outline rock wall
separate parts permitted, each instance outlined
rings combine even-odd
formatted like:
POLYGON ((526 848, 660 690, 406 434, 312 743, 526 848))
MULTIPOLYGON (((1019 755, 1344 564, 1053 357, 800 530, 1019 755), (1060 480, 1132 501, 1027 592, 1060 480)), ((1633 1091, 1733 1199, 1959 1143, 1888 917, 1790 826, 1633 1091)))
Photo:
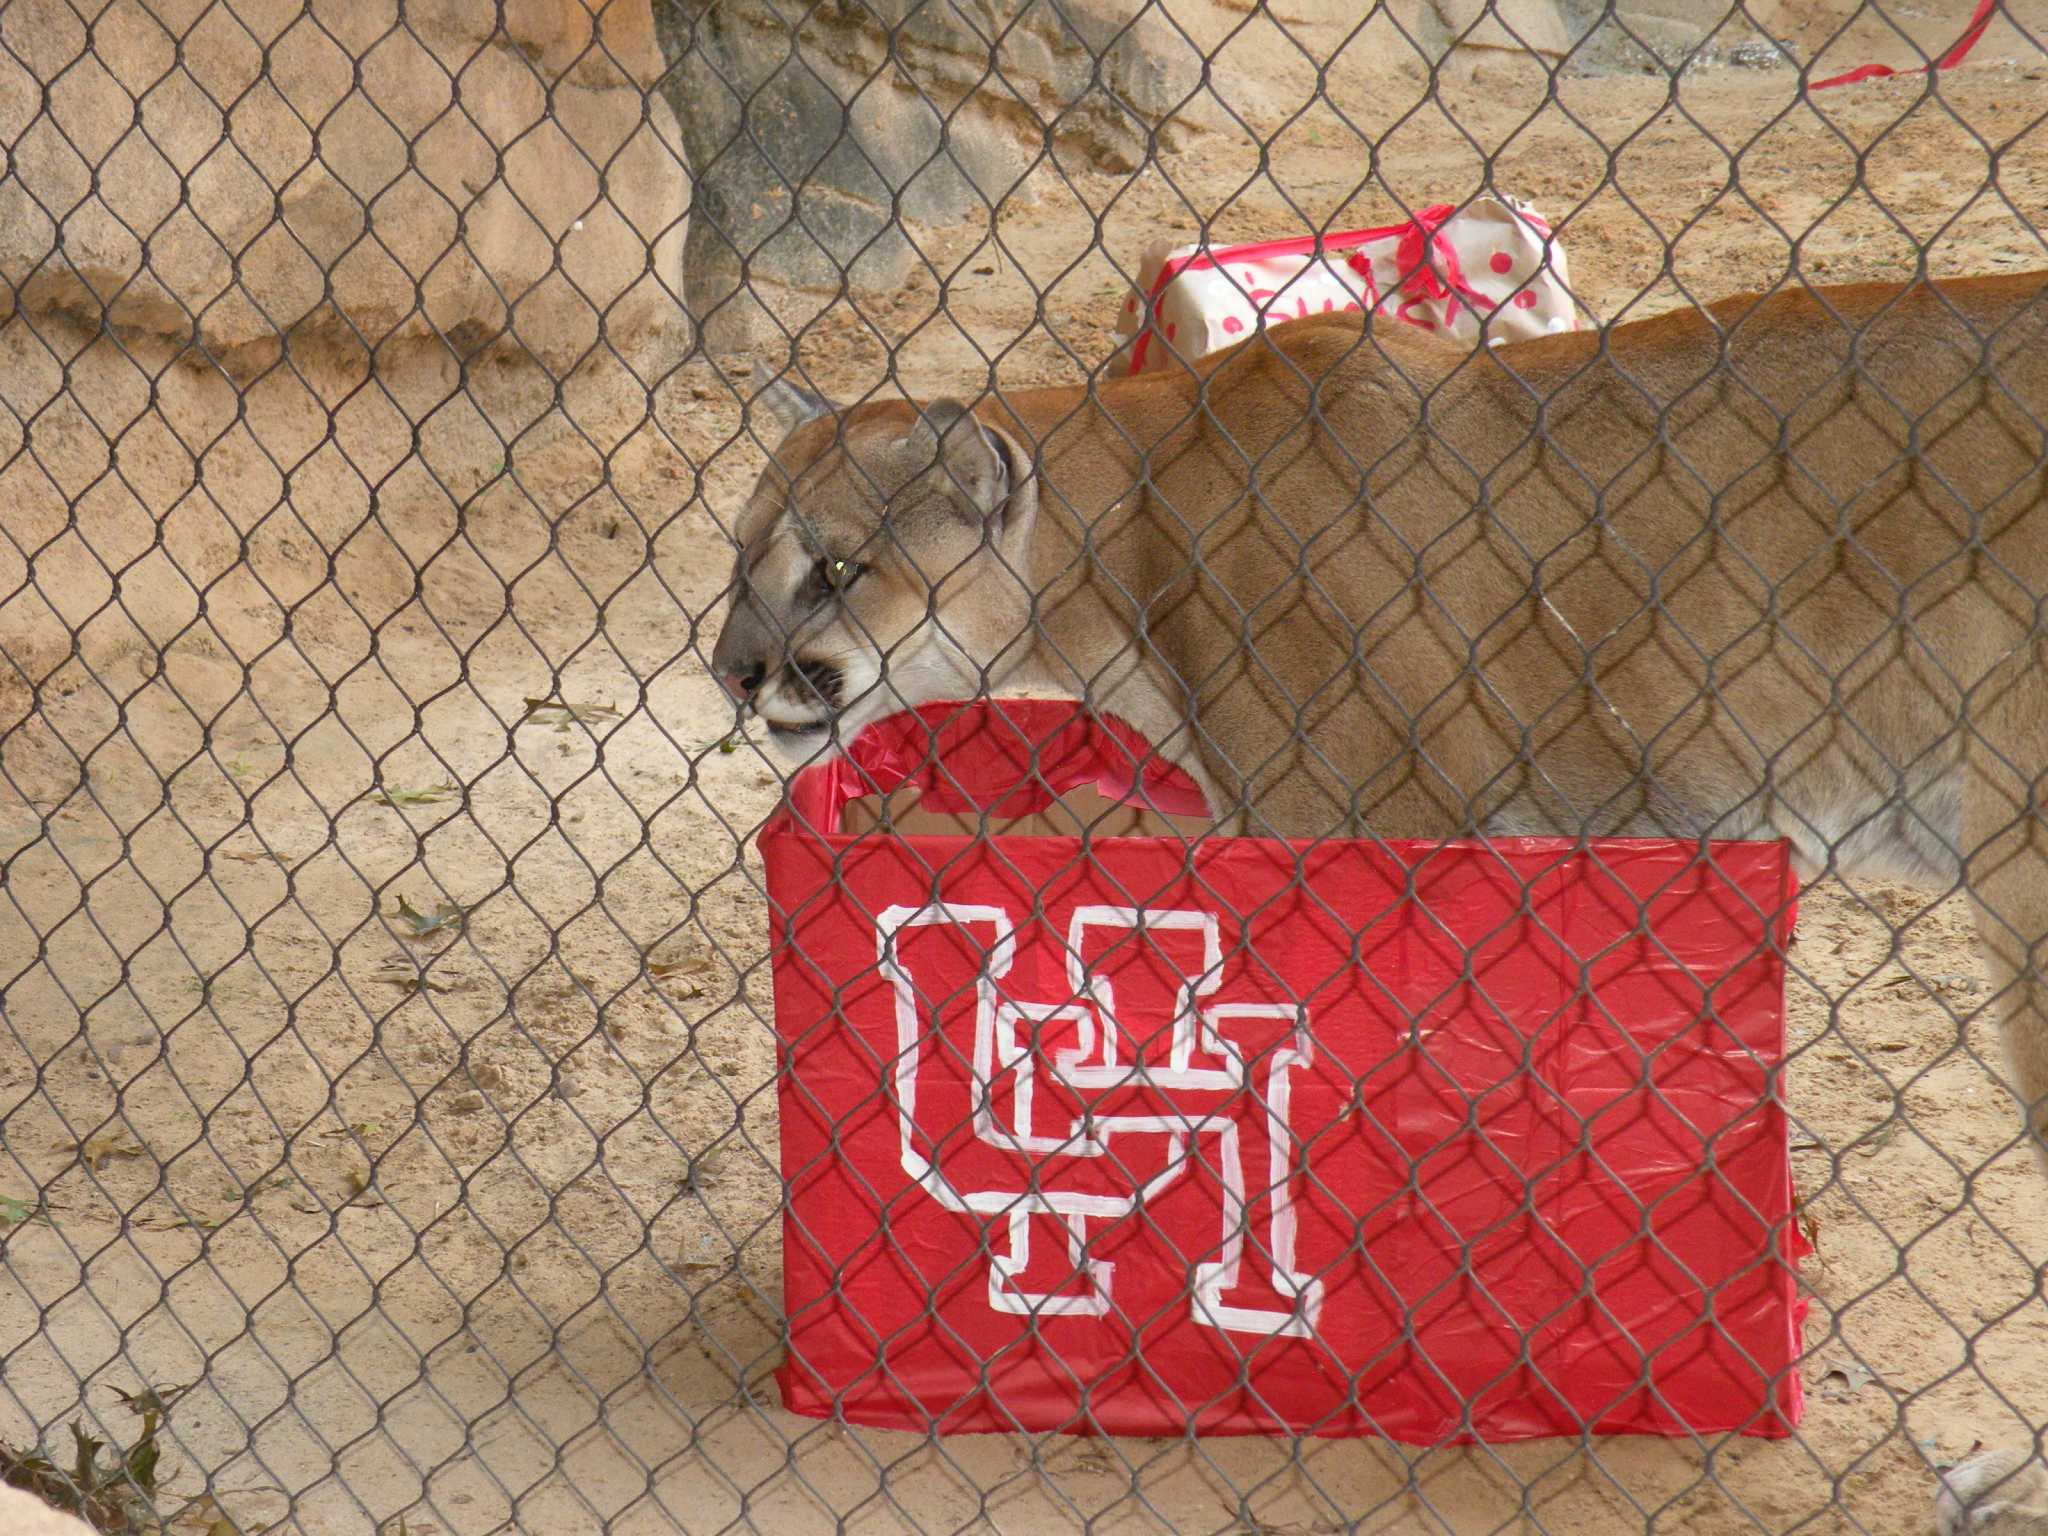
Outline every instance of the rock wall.
POLYGON ((713 345, 735 345, 755 334, 759 316, 743 291, 749 277, 808 287, 882 288, 898 281, 914 257, 896 217, 935 223, 982 216, 1045 157, 1098 169, 1131 170, 1145 162, 1153 142, 1171 151, 1199 102, 1203 55, 1160 7, 1099 0, 873 0, 812 6, 792 0, 655 0, 657 31, 671 66, 662 87, 680 122, 699 194, 687 261, 689 302, 713 345))
POLYGON ((1784 21, 1780 0, 1753 0, 1736 10, 1694 0, 1393 0, 1424 55, 1453 69, 1510 53, 1573 73, 1643 72, 1676 69, 1687 62, 1767 67, 1783 61, 1770 36, 1784 21))
MULTIPOLYGON (((679 353, 694 313, 720 351, 773 334, 750 287, 889 289, 916 257, 906 225, 982 221, 1040 165, 1127 172, 1200 130, 1247 131, 1206 84, 1204 50, 1254 33, 1240 0, 480 0, 114 0, 87 22, 69 0, 9 0, 0 10, 0 315, 21 308, 202 345, 219 359, 262 362, 285 334, 327 333, 359 349, 441 334, 463 352, 510 346, 563 373, 603 340, 629 358, 656 344, 679 353)), ((1641 68, 1654 61, 1608 17, 1609 0, 1391 0, 1400 28, 1367 45, 1345 41, 1357 23, 1349 0, 1296 0, 1289 24, 1347 47, 1382 51, 1368 67, 1416 76, 1435 64, 1520 53, 1541 66, 1641 68)), ((1634 32, 1678 58, 1706 34, 1690 0, 1618 0, 1634 32)))
MULTIPOLYGON (((1780 0, 1752 0, 1738 10, 1701 3, 1696 0, 1550 0, 1558 6, 1566 29, 1578 46, 1573 61, 1584 69, 1650 72, 1678 67, 1691 57, 1696 62, 1737 64, 1749 67, 1772 67, 1784 61, 1771 39, 1784 22, 1780 0)), ((1845 3, 1840 9, 1845 20, 1851 7, 1845 3)))
POLYGON ((663 69, 646 0, 229 0, 116 0, 88 25, 66 0, 13 0, 0 13, 0 143, 14 148, 0 175, 0 318, 20 307, 201 344, 219 356, 274 350, 282 334, 328 331, 359 346, 442 333, 464 351, 510 343, 563 372, 603 337, 625 353, 682 335, 681 276, 688 198, 680 137, 665 100, 649 90, 663 69))

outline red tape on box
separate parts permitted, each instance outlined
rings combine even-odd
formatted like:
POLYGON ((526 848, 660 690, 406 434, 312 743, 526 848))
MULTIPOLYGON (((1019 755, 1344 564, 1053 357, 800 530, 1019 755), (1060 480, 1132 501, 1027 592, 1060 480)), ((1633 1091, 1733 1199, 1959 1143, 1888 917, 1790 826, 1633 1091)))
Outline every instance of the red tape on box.
POLYGON ((1533 840, 1446 844, 1151 838, 844 836, 833 831, 850 796, 917 783, 927 806, 1024 814, 1078 783, 1186 811, 1194 789, 1123 727, 1091 725, 1067 703, 940 705, 878 723, 838 762, 805 774, 761 843, 773 907, 789 1347, 779 1386, 793 1411, 912 1430, 1377 1434, 1412 1443, 1604 1433, 1785 1435, 1800 1417, 1798 1257, 1784 1116, 1774 1088, 1783 1045, 1783 951, 1794 896, 1783 844, 1533 840))

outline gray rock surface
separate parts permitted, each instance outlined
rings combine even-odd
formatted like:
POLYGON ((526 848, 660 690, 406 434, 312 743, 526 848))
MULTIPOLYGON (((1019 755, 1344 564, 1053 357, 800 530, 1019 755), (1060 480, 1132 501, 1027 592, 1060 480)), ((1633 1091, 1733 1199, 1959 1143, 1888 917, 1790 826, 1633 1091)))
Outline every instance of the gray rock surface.
POLYGON ((687 262, 688 299, 713 345, 737 344, 754 331, 759 317, 742 290, 747 277, 807 287, 885 287, 900 279, 917 255, 898 218, 931 223, 980 218, 1044 157, 1090 168, 1128 170, 1144 163, 1154 143, 1171 150, 1184 130, 1202 81, 1202 53, 1158 7, 1090 0, 879 0, 804 8, 788 0, 656 0, 656 28, 671 67, 663 86, 682 128, 697 191, 687 262))

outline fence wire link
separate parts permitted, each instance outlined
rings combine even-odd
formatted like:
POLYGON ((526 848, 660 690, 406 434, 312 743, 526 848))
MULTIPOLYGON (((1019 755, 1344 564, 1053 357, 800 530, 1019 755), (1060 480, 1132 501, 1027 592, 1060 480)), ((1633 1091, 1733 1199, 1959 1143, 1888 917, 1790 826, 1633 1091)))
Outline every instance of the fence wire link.
MULTIPOLYGON (((1213 1402, 1181 1402, 1151 1437, 1025 1432, 1002 1386, 1016 1359, 954 1332, 941 1298, 1022 1287, 1025 1216, 982 1208, 955 1252, 924 1256, 915 1330, 865 1320, 851 1275, 784 1292, 820 1218, 898 1223, 925 1194, 844 1174, 841 1210, 793 1197, 894 1103, 915 1048, 994 1091, 942 1029, 879 1050, 847 1022, 904 972, 909 907, 873 959, 805 951, 805 925, 842 892, 837 876, 780 910, 792 940, 774 975, 759 834, 817 739, 782 744, 713 677, 713 644, 769 574, 731 576, 749 497, 809 494, 771 455, 801 400, 964 399, 991 426, 1023 389, 1073 385, 1073 407, 1012 461, 996 436, 928 438, 957 495, 1002 501, 1102 394, 1148 246, 1321 236, 1508 193, 1533 200, 1569 259, 1582 329, 1749 293, 2048 268, 2033 216, 2048 181, 2048 16, 2021 4, 1623 0, 1129 0, 556 0, 405 4, 0 0, 0 1476, 113 1532, 1520 1531, 1896 1532, 1927 1527, 1938 1472, 1988 1444, 2038 1456, 2048 1412, 2047 1204, 2020 1142, 1968 900, 2008 876, 1975 855, 1930 893, 1838 874, 1831 858, 1871 828, 1807 826, 1821 853, 1784 966, 1790 1010, 1784 1067, 1748 1057, 1791 1121, 1794 1215, 1749 1211, 1784 1250, 1802 1233, 1804 1419, 1777 1440, 1682 1421, 1662 1440, 1604 1437, 1582 1418, 1527 1443, 1378 1439, 1357 1363, 1325 1419, 1262 1398, 1275 1340, 1219 1342, 1238 1393, 1299 1435, 1200 1435, 1213 1402), (864 1428, 834 1387, 821 1419, 787 1411, 773 1376, 831 1314, 874 1351, 860 1386, 930 1410, 922 1429, 864 1428), (912 1331, 966 1374, 957 1404, 898 1373, 912 1331), (862 1087, 853 1112, 793 1065, 826 1057, 862 1087), (826 1125, 815 1154, 784 1158, 787 1115, 826 1125)), ((1711 377, 1680 388, 1601 343, 1588 362, 1716 518, 1740 515, 1738 479, 1690 461, 1693 400, 1708 399, 1829 518, 1936 689, 1974 700, 2009 683, 1946 674, 1911 605, 1942 572, 1893 573, 1864 519, 1907 475, 1957 511, 2021 664, 2041 647, 2038 564, 1994 525, 2038 500, 2048 453, 2012 348, 1952 304, 1993 390, 1964 449, 1947 403, 1900 400, 1851 347, 1859 422, 1910 446, 1856 485, 1801 467, 1816 398, 1741 367, 1742 319, 1711 377), (2021 473, 1991 496, 1969 474, 2002 435, 2021 473)), ((1277 1207, 1337 1126, 1289 1127, 1271 1095, 1318 1051, 1372 1125, 1380 1071, 1254 1004, 1273 1034, 1237 1088, 1286 1134, 1159 1314, 1120 1319, 1135 1339, 1221 1300, 1195 1273, 1227 1251, 1285 1275, 1277 1207)), ((1247 744, 1185 717, 1121 762, 1127 773, 1236 754, 1243 783, 1304 761, 1329 823, 1309 832, 1241 790, 1246 832, 1375 840, 1383 787, 1345 781, 1341 749, 1276 679, 1293 713, 1247 744)), ((1330 437, 1361 486, 1429 443, 1483 523, 1515 489, 1462 432, 1484 353, 1434 373, 1383 315, 1358 346, 1415 423, 1374 462, 1330 437)), ((1576 580, 1640 588, 1659 617, 1689 541, 1593 575, 1560 547, 1516 556, 1643 776, 1686 749, 1604 689, 1616 636, 1580 631, 1552 597, 1576 580)), ((1257 665, 1342 606, 1260 474, 1281 475, 1287 437, 1214 464, 1318 612, 1217 606, 1257 665)), ((1630 468, 1575 461, 1564 379, 1526 418, 1562 500, 1624 528, 1630 468)), ((913 550, 898 525, 839 550, 808 524, 818 601, 913 550)), ((1109 1428, 1094 1393, 1147 1377, 1143 1352, 1063 1369, 1077 1432, 1109 1428)), ((1081 981, 1060 1009, 1009 1017, 1025 1058, 1107 996, 1081 981)), ((1189 1128, 1181 1155, 1207 1180, 1239 1178, 1237 1141, 1189 1128)), ((1795 603, 1809 572, 1741 553, 1728 577, 1795 603)), ((1199 586, 1209 510, 1158 502, 1199 586)), ((1169 484, 1160 435, 1121 443, 1137 497, 1169 484)), ((1920 786, 1955 730, 1901 762, 1866 735, 1861 761, 1920 786)), ((1354 663, 1392 698, 1409 680, 1376 672, 1386 615, 1350 631, 1354 663)), ((1443 1076, 1466 1127, 1510 1169, 1478 1089, 1443 1076)), ((982 840, 924 867, 934 902, 958 868, 1010 866, 982 840)), ((1097 691, 1144 655, 1135 637, 1113 657, 1062 658, 1097 691)), ((839 707, 857 683, 822 665, 784 697, 839 707)), ((1429 1293, 1390 1335, 1428 1373, 1429 1293)), ((1182 886, 1227 909, 1186 823, 1182 886)), ((1961 832, 1936 818, 1894 832, 1955 859, 1961 832)), ((1485 1018, 1513 1019, 1470 951, 1460 964, 1485 1018)), ((1417 1163, 1395 1200, 1450 1231, 1417 1163)), ((1537 643, 1502 628, 1463 636, 1469 660, 1537 643)), ((1413 769, 1461 783, 1417 718, 1413 769)), ((873 861, 899 805, 834 857, 873 861)), ((905 682, 931 658, 865 632, 905 682)), ((2026 800, 2042 767, 2001 752, 1986 747, 2026 800)), ((1734 656, 1670 663, 1730 688, 1734 656)), ((1165 334, 1162 389, 1198 371, 1165 334)), ((1293 354, 1304 411, 1337 407, 1293 354)), ((1380 1007, 1422 1027, 1396 987, 1368 975, 1380 1007)), ((903 1016, 972 1010, 969 983, 903 1016)), ((835 495, 893 495, 857 463, 835 495)), ((1130 829, 1106 808, 1079 814, 1086 838, 1130 829)), ((1184 394, 1189 429, 1221 408, 1206 386, 1184 394)), ((1082 1217, 1066 1280, 1094 1284, 1082 1217)), ((1297 1321, 1320 1274, 1275 1291, 1297 1321)), ((981 534, 945 558, 956 577, 989 551, 981 534)), ((1490 1292, 1468 1238, 1457 1283, 1490 1292)), ((1140 1202, 1132 1230, 1183 1247, 1140 1202)), ((924 1127, 939 1151, 981 1131, 924 1127)))

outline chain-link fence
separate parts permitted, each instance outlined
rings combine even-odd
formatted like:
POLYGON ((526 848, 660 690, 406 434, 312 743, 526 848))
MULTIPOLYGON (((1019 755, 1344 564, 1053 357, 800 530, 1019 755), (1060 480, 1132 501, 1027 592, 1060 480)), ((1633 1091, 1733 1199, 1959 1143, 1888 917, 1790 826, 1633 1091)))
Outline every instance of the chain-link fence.
MULTIPOLYGON (((114 1531, 1913 1531, 1929 1526, 1938 1474, 1988 1445, 2037 1454, 2048 1411, 2047 1217, 1996 1022, 2038 1043, 2044 426, 2037 207, 2048 186, 2048 15, 2016 0, 1378 0, 498 0, 0 0, 0 1475, 114 1531), (1024 705, 881 720, 899 706, 992 693, 1090 700, 1094 724, 1024 705), (793 778, 876 720, 856 767, 793 778), (1989 274, 2010 279, 1900 298, 1895 284, 1989 274), (1071 790, 1136 787, 1156 815, 1115 808, 1071 790), (1756 293, 1706 327, 1673 312, 1756 293)), ((2024 1525, 2025 1473, 1991 1493, 2024 1525)))

